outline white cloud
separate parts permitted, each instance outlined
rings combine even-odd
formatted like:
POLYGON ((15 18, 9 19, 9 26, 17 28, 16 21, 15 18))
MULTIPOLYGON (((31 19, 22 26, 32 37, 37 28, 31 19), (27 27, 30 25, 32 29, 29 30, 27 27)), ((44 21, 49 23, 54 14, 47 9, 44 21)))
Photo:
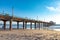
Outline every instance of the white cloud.
POLYGON ((54 11, 57 10, 53 7, 45 7, 51 11, 54 11))
POLYGON ((50 6, 52 7, 46 7, 48 10, 56 12, 60 12, 60 5, 56 7, 50 6))
POLYGON ((51 11, 58 12, 60 12, 60 1, 56 1, 50 4, 53 6, 47 6, 46 8, 51 11))

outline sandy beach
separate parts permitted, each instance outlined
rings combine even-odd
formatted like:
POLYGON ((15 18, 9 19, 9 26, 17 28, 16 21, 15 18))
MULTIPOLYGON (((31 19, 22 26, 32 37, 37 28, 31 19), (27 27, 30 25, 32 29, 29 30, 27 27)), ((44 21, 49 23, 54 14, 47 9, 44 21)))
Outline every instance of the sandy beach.
POLYGON ((17 30, 7 31, 0 31, 0 40, 60 40, 60 32, 56 31, 47 30, 49 31, 45 30, 27 30, 29 29, 24 30, 20 29, 21 30, 17 30))

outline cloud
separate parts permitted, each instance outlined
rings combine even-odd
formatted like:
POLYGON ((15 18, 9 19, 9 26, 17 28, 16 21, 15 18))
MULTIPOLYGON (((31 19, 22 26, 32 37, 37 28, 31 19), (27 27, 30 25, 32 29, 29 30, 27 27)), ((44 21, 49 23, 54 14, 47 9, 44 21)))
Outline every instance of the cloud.
POLYGON ((51 11, 54 11, 57 10, 53 7, 45 7, 51 11))
POLYGON ((60 6, 55 7, 51 6, 52 7, 46 7, 49 11, 60 12, 60 6))
POLYGON ((49 11, 60 12, 60 5, 59 5, 55 7, 53 6, 48 6, 46 7, 49 11))
POLYGON ((46 7, 49 11, 60 12, 60 1, 56 1, 52 3, 51 4, 50 6, 46 6, 46 7))

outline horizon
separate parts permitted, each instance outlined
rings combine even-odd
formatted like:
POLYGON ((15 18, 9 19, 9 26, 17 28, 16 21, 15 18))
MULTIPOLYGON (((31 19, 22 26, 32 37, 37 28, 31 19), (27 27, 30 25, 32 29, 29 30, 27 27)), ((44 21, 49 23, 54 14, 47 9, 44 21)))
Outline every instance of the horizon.
POLYGON ((4 13, 8 13, 8 14, 12 15, 12 6, 15 8, 13 10, 14 16, 20 17, 24 17, 25 18, 26 17, 32 19, 44 21, 48 22, 51 21, 56 22, 56 24, 60 24, 60 18, 59 20, 60 14, 60 2, 59 4, 60 0, 0 0, 0 14, 3 13, 4 10, 4 13))

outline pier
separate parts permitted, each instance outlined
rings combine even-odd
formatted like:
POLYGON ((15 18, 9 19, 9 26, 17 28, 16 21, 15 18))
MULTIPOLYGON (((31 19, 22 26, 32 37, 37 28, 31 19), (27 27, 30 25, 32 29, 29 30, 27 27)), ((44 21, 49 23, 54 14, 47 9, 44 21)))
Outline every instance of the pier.
POLYGON ((4 23, 3 26, 4 24, 3 29, 6 30, 6 22, 9 21, 10 25, 9 23, 10 27, 9 25, 9 30, 12 30, 12 21, 18 22, 17 23, 17 29, 19 29, 19 22, 23 22, 23 29, 27 29, 27 23, 30 22, 30 29, 32 29, 32 23, 34 23, 34 29, 38 28, 37 27, 37 23, 38 25, 39 30, 41 26, 45 26, 48 27, 52 25, 50 22, 39 21, 37 20, 28 19, 17 17, 8 16, 0 15, 0 21, 1 19, 4 23))

